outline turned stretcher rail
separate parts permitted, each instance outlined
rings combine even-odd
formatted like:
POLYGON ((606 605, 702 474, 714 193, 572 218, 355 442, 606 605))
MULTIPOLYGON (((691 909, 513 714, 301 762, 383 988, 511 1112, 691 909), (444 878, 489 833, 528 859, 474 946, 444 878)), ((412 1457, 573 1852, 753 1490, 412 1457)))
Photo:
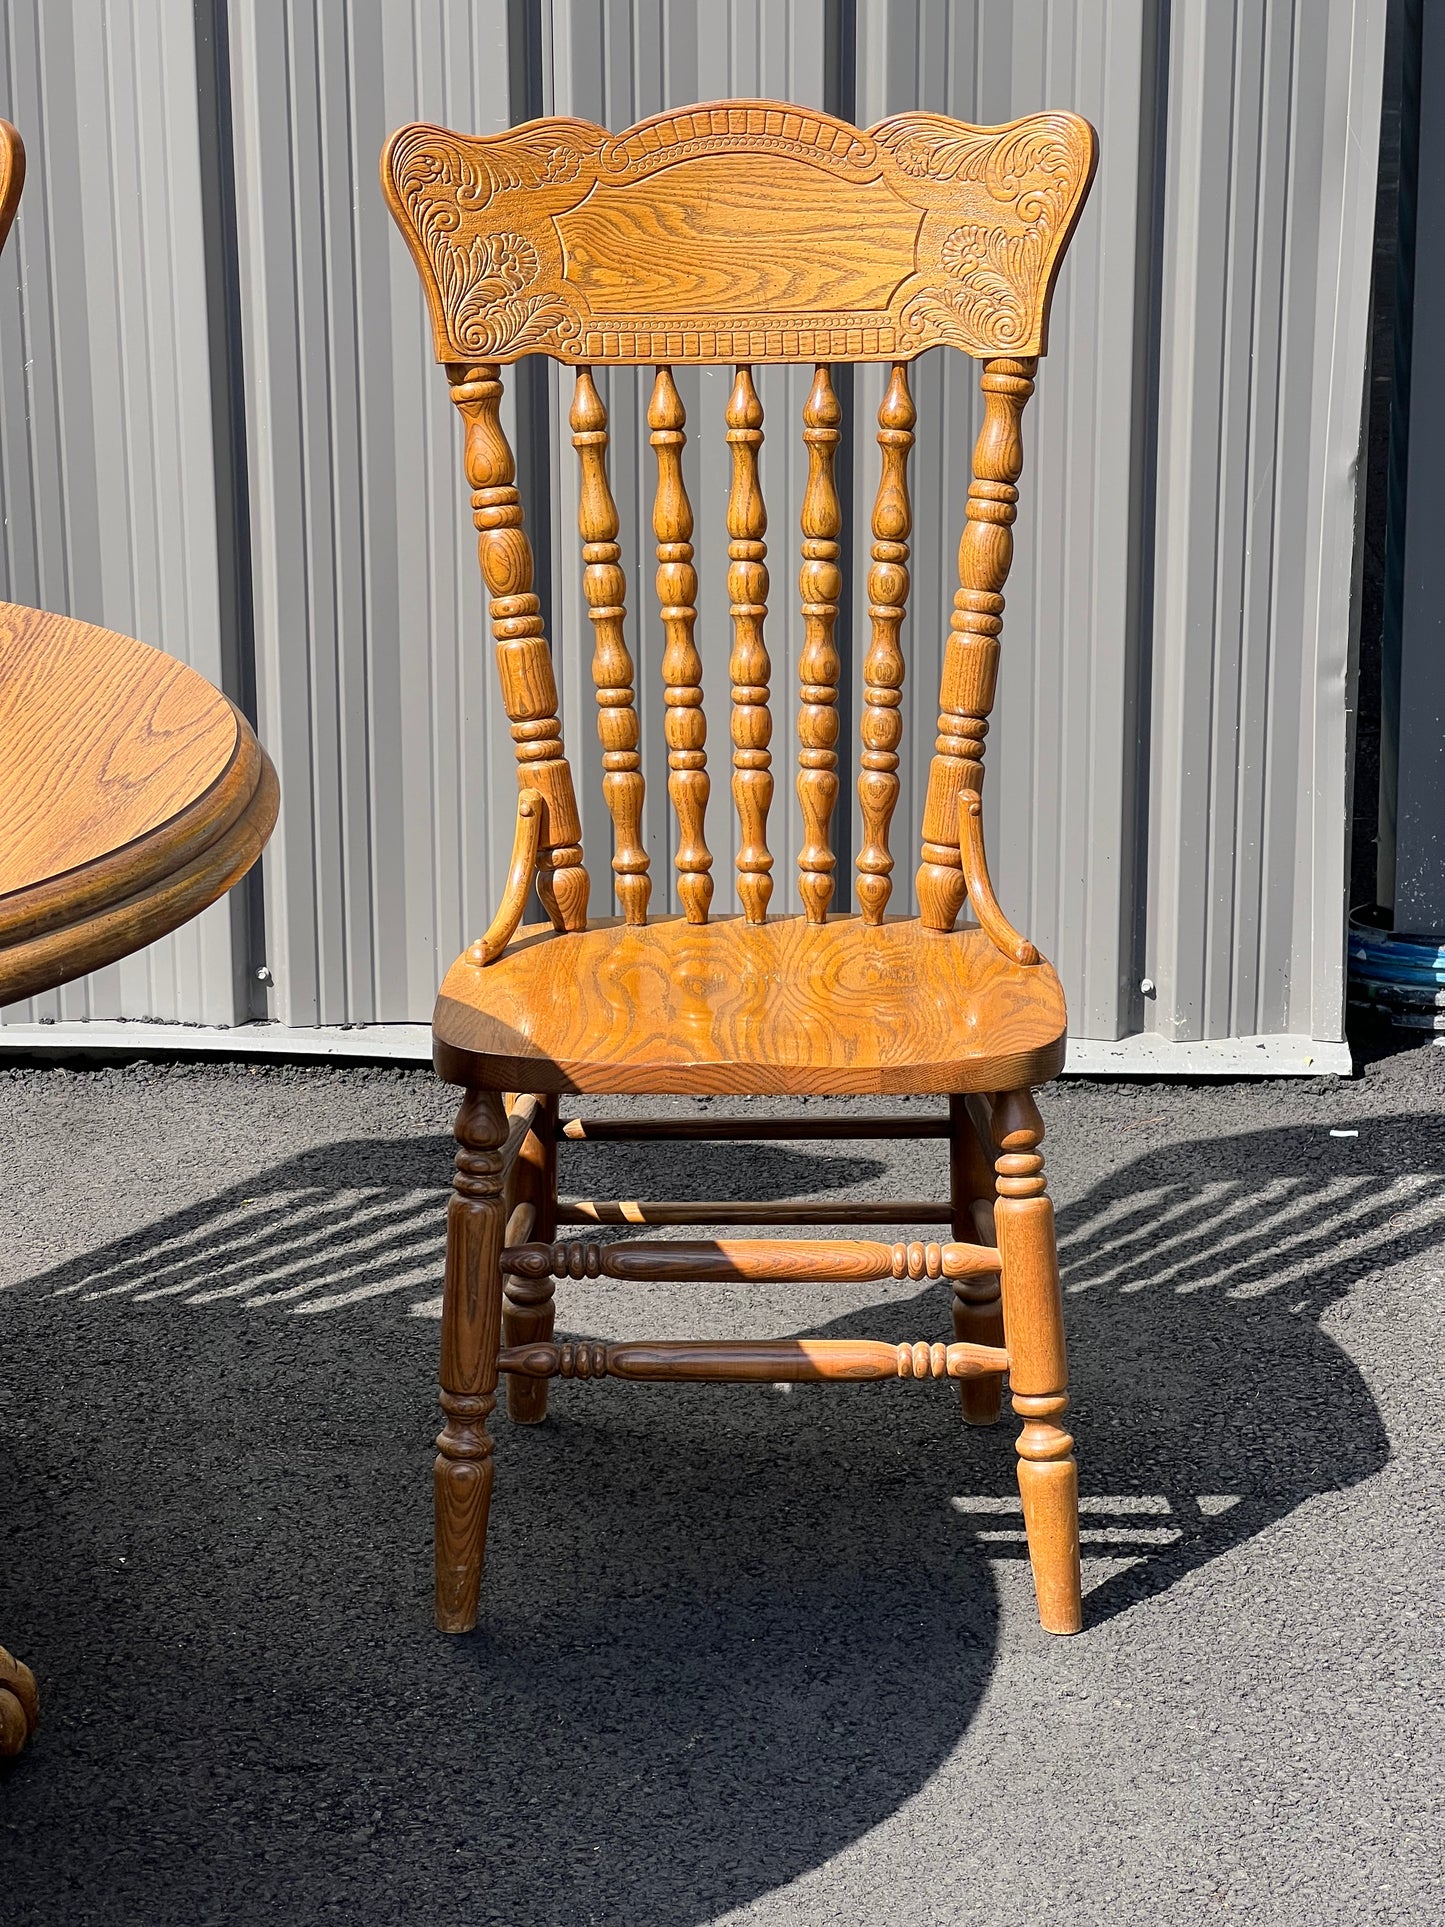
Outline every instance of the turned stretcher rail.
POLYGON ((722 1282, 849 1282, 891 1278, 950 1279, 997 1273, 1002 1268, 998 1249, 968 1242, 951 1243, 742 1239, 738 1240, 589 1243, 581 1241, 534 1242, 504 1247, 500 1262, 503 1275, 534 1278, 612 1278, 639 1281, 722 1282))
POLYGON ((713 1201, 559 1200, 556 1216, 558 1224, 710 1225, 715 1224, 793 1225, 951 1223, 951 1206, 945 1202, 921 1200, 784 1200, 768 1201, 713 1201))
POLYGON ((1005 1349, 962 1343, 792 1339, 752 1341, 709 1341, 545 1342, 502 1348, 498 1360, 498 1371, 532 1377, 596 1378, 611 1377, 637 1381, 766 1382, 854 1381, 897 1378, 958 1379, 1005 1371, 1009 1360, 1005 1349))
POLYGON ((630 1119, 566 1119, 559 1124, 558 1138, 570 1142, 659 1141, 682 1139, 702 1141, 813 1140, 947 1138, 951 1127, 945 1115, 931 1115, 915 1118, 891 1116, 753 1119, 743 1117, 630 1119))

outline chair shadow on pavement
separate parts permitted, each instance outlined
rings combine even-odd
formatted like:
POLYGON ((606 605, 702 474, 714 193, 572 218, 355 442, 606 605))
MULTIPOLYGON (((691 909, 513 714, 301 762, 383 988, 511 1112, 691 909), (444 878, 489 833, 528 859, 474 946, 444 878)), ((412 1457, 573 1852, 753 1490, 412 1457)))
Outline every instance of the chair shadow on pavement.
MULTIPOLYGON (((497 1418, 497 1480, 481 1628, 471 1639, 444 1641, 429 1628, 426 1479, 436 1324, 397 1314, 386 1294, 436 1290, 445 1139, 333 1144, 22 1286, 28 1343, 67 1363, 43 1382, 17 1439, 0 1435, 15 1560, 3 1591, 9 1638, 42 1665, 49 1722, 31 1756, 0 1779, 15 1828, 7 1880, 38 1922, 73 1917, 77 1892, 110 1894, 86 1919, 490 1919, 530 1927, 584 1920, 695 1927, 819 1866, 893 1813, 928 1781, 965 1732, 993 1670, 1000 1608, 992 1557, 1023 1555, 1012 1470, 1014 1425, 964 1434, 948 1387, 555 1387, 549 1423, 524 1432, 497 1418)), ((1085 1518, 1089 1627, 1139 1603, 1319 1493, 1370 1477, 1390 1452, 1369 1388, 1320 1319, 1358 1276, 1445 1243, 1443 1167, 1409 1118, 1375 1120, 1346 1160, 1316 1126, 1168 1145, 1127 1162, 1060 1212, 1085 1518)), ((792 1195, 867 1182, 882 1168, 866 1157, 728 1146, 688 1154, 689 1187, 792 1195)), ((947 1333, 947 1298, 935 1287, 830 1321, 818 1333, 903 1339, 947 1333)), ((1009 1637, 1045 1641, 1025 1614, 1009 1637)))

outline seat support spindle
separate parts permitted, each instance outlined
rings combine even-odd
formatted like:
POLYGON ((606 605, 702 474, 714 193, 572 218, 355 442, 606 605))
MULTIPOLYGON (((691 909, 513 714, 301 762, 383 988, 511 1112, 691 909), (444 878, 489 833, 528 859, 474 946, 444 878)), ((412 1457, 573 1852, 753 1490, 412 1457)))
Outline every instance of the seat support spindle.
POLYGON ((862 819, 862 844, 856 861, 858 904, 865 924, 881 925, 892 890, 893 857, 889 845, 891 822, 900 789, 898 774, 905 664, 899 639, 910 587, 908 563, 912 516, 907 469, 917 415, 909 389, 907 363, 895 363, 879 410, 877 427, 882 469, 872 517, 873 538, 867 583, 871 637, 863 668, 863 704, 858 792, 862 819))
POLYGON ((729 665, 734 776, 732 790, 741 832, 737 860, 738 892, 747 922, 763 923, 772 891, 773 859, 767 844, 767 818, 775 786, 771 771, 769 689, 771 664, 763 636, 770 577, 765 563, 767 518, 759 477, 758 452, 763 439, 763 412, 748 365, 739 365, 726 411, 727 438, 732 450, 732 478, 727 510, 729 545, 728 590, 735 638, 729 665))
POLYGON ((614 826, 613 870, 618 904, 627 924, 645 924, 651 887, 649 859, 640 834, 644 794, 632 657, 625 639, 625 575, 620 565, 619 518, 607 475, 608 414, 588 366, 578 368, 569 420, 582 471, 578 515, 584 565, 583 585, 594 630, 593 677, 598 707, 598 733, 602 751, 602 789, 614 826))
POLYGON ((942 673, 936 752, 930 768, 917 889, 921 918, 929 928, 952 930, 966 895, 959 826, 960 792, 982 790, 984 743, 994 696, 1004 604, 1003 590, 1012 561, 1014 524, 1023 456, 1020 420, 1033 390, 1036 358, 992 358, 984 364, 980 383, 985 401, 984 419, 976 443, 964 527, 958 554, 960 586, 956 593, 942 673))
POLYGON ((836 451, 841 438, 841 411, 827 363, 819 364, 803 411, 803 439, 808 451, 809 470, 801 513, 802 559, 799 584, 805 631, 800 658, 799 765, 797 784, 804 838, 799 856, 799 890, 807 922, 824 922, 835 891, 836 858, 831 841, 832 820, 838 792, 837 764, 839 660, 835 644, 835 628, 842 583, 838 562, 841 513, 834 471, 836 451))
POLYGON ((516 750, 519 787, 540 793, 546 818, 539 841, 537 887, 543 905, 557 930, 576 931, 586 927, 589 881, 583 862, 580 821, 558 713, 558 694, 538 598, 533 591, 533 558, 515 478, 515 461, 500 420, 502 385, 498 363, 447 364, 451 397, 466 423, 465 468, 471 489, 481 571, 489 593, 489 611, 504 704, 516 750))
MULTIPOLYGON (((514 1238, 511 1211, 530 1212, 529 1237, 544 1241, 555 1237, 557 1216, 557 1099, 554 1093, 542 1097, 531 1129, 520 1147, 506 1192, 508 1239, 514 1238)), ((552 1340, 555 1312, 552 1280, 507 1275, 504 1282, 502 1341, 508 1347, 552 1340)), ((508 1417, 516 1424, 536 1424, 545 1419, 547 1407, 547 1381, 510 1377, 507 1388, 508 1417)))
POLYGON ((679 838, 675 859, 679 896, 688 923, 707 924, 713 891, 712 858, 705 839, 705 814, 711 788, 706 756, 706 724, 701 683, 702 665, 694 638, 697 586, 692 547, 693 516, 682 469, 686 413, 669 366, 658 366, 648 413, 650 441, 657 454, 657 486, 653 520, 657 560, 656 587, 666 639, 662 668, 665 687, 665 730, 669 766, 668 789, 678 823, 679 838))
MULTIPOLYGON (((991 1206, 995 1176, 988 1151, 975 1126, 971 1104, 983 1105, 984 1099, 955 1095, 950 1098, 950 1190, 953 1238, 991 1243, 991 1238, 982 1239, 977 1227, 976 1206, 991 1206)), ((977 1273, 958 1278, 953 1285, 953 1327, 956 1340, 991 1346, 1004 1345, 1001 1301, 997 1273, 977 1273)), ((964 1422, 984 1427, 996 1423, 1000 1415, 1002 1377, 974 1378, 959 1387, 964 1422)))

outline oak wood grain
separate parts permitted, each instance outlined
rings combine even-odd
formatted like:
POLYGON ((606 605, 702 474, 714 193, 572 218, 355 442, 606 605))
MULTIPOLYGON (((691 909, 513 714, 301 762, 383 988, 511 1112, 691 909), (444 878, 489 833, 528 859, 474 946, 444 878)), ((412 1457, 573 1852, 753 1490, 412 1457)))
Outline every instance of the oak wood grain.
POLYGON ((827 1382, 890 1379, 962 1379, 975 1374, 995 1374, 1008 1364, 1005 1352, 963 1344, 920 1341, 897 1343, 862 1340, 784 1339, 740 1341, 578 1341, 507 1348, 498 1358, 501 1371, 543 1377, 593 1378, 610 1377, 639 1381, 684 1382, 827 1382))
MULTIPOLYGON (((527 1129, 511 1171, 504 1199, 513 1206, 506 1220, 504 1236, 508 1245, 525 1243, 534 1237, 550 1241, 556 1232, 557 1108, 555 1096, 529 1096, 513 1102, 509 1118, 525 1117, 527 1129)), ((556 1312, 550 1279, 511 1277, 504 1279, 502 1343, 508 1346, 551 1340, 556 1312)), ((508 1380, 507 1405, 509 1419, 518 1424, 539 1424, 547 1417, 547 1381, 514 1377, 508 1380)))
POLYGON ((860 725, 861 749, 858 791, 864 833, 856 862, 859 909, 868 924, 881 924, 891 894, 894 863, 889 844, 891 822, 900 789, 899 770, 905 664, 900 638, 910 587, 908 563, 912 516, 907 469, 916 415, 910 392, 906 364, 896 363, 877 414, 880 472, 871 525, 873 538, 867 582, 871 638, 863 666, 863 705, 860 725))
POLYGON ((602 755, 602 793, 613 820, 615 892, 626 922, 645 922, 651 888, 648 858, 641 831, 644 791, 632 657, 625 640, 625 581, 618 538, 620 522, 607 475, 608 416, 588 366, 578 369, 569 421, 581 468, 579 531, 582 539, 583 585, 595 638, 592 670, 598 708, 597 723, 602 755))
POLYGON ((1062 990, 1046 962, 1026 970, 1004 959, 981 930, 932 933, 913 920, 891 920, 876 929, 842 917, 821 925, 784 917, 756 925, 731 917, 695 927, 680 919, 650 921, 646 926, 602 925, 560 938, 532 925, 485 971, 463 958, 447 973, 434 1014, 435 1063, 446 1080, 501 1089, 822 1094, 993 1090, 1049 1079, 1061 1068, 1066 1024, 1062 990))
POLYGON ((668 788, 678 824, 678 844, 675 856, 679 898, 689 922, 706 923, 713 893, 712 858, 705 838, 705 815, 710 793, 705 744, 707 729, 703 707, 702 662, 694 638, 698 579, 693 563, 693 516, 683 476, 686 412, 669 367, 658 367, 648 414, 651 444, 656 452, 657 480, 653 522, 657 562, 656 587, 666 639, 662 668, 665 691, 665 735, 668 751, 668 788))
POLYGON ((590 882, 583 861, 580 820, 558 712, 558 693, 538 598, 533 589, 533 558, 515 478, 515 461, 500 420, 502 384, 496 363, 452 366, 448 371, 451 396, 465 424, 464 465, 471 490, 480 566, 489 596, 489 611, 504 705, 515 747, 519 788, 539 791, 546 806, 544 832, 540 840, 537 886, 542 903, 558 929, 577 930, 586 925, 590 882))
POLYGON ((568 1118, 559 1129, 564 1141, 593 1142, 680 1140, 817 1140, 946 1138, 951 1135, 950 1119, 940 1116, 846 1116, 820 1118, 726 1117, 610 1119, 568 1118))
POLYGON ((889 1244, 866 1240, 726 1239, 714 1241, 532 1242, 503 1250, 500 1263, 504 1274, 534 1278, 610 1278, 637 1281, 746 1282, 854 1282, 883 1279, 951 1279, 998 1273, 1001 1261, 999 1252, 970 1242, 901 1241, 889 1244))
POLYGON ((443 1301, 439 1399, 444 1415, 434 1466, 435 1549, 435 1615, 439 1630, 465 1631, 475 1624, 493 1480, 493 1443, 486 1426, 496 1404, 503 1293, 500 1263, 505 1215, 503 1147, 510 1123, 496 1091, 472 1091, 463 1100, 454 1125, 458 1146, 447 1224, 447 1251, 443 1301))
POLYGON ((519 792, 513 848, 503 895, 494 918, 484 934, 468 951, 469 960, 484 965, 492 962, 504 952, 521 924, 536 875, 545 804, 540 792, 527 787, 519 792))
POLYGON ((826 1198, 761 1201, 713 1200, 559 1200, 556 1221, 566 1224, 724 1224, 951 1223, 952 1209, 947 1202, 915 1199, 869 1200, 826 1198))
MULTIPOLYGON (((579 121, 549 119, 476 140, 424 125, 400 129, 383 154, 383 189, 416 263, 466 435, 466 464, 520 784, 539 792, 536 886, 552 925, 512 931, 526 848, 513 866, 502 954, 461 958, 443 983, 433 1022, 437 1071, 467 1088, 448 1274, 437 1575, 440 1624, 472 1623, 492 1473, 486 1424, 502 1369, 515 1417, 537 1422, 551 1376, 710 1379, 956 1377, 966 1419, 991 1420, 1011 1358, 1025 1513, 1043 1624, 1061 1632, 1078 1625, 1077 1515, 1054 1241, 1030 1088, 1062 1067, 1065 1013, 1057 976, 1006 918, 989 881, 980 796, 1023 459, 1022 417, 1047 340, 1049 297, 1096 164, 1094 132, 1077 116, 1048 112, 992 129, 906 112, 865 131, 806 108, 734 101, 670 111, 616 135, 579 121), (947 1095, 950 1118, 920 1120, 915 1135, 950 1137, 949 1200, 556 1200, 556 1092, 621 1092, 947 1095), (510 450, 500 427, 501 364, 537 352, 579 369, 570 419, 583 473, 579 516, 620 920, 589 920, 577 807, 510 450), (922 831, 918 919, 889 918, 892 819, 900 792, 914 409, 908 362, 939 343, 981 358, 984 417, 974 454, 922 831), (901 1276, 949 1281, 955 1340, 864 1341, 555 1341, 552 1279, 600 1276, 707 1281, 901 1276), (619 517, 606 474, 607 423, 592 367, 633 363, 655 367, 648 419, 658 472, 653 505, 670 796, 676 817, 679 918, 649 918, 636 677, 625 639, 619 517), (802 917, 772 917, 772 734, 763 416, 752 369, 769 361, 813 366, 801 431, 809 465, 801 518, 797 869, 802 917), (693 514, 682 472, 687 423, 673 365, 732 365, 726 409, 730 731, 740 916, 710 921, 713 889, 693 514), (833 366, 858 360, 892 363, 878 421, 879 471, 867 581, 872 638, 862 670, 858 918, 834 917, 842 506, 835 465, 844 427, 833 366), (950 1223, 951 1243, 778 1240, 628 1245, 552 1241, 562 1223, 880 1223, 950 1223), (526 1125, 527 1161, 491 1117, 501 1091, 548 1094, 550 1122, 526 1125), (477 1368, 455 1384, 459 1331, 477 1368), (493 1306, 504 1304, 507 1343, 498 1357, 493 1306), (967 896, 978 927, 954 929, 967 896)), ((582 1141, 747 1135, 738 1119, 634 1126, 574 1120, 564 1134, 582 1141)), ((903 1135, 910 1120, 768 1120, 758 1136, 903 1135)))
POLYGON ((17 129, 9 121, 0 119, 0 249, 4 248, 17 212, 25 180, 26 160, 23 141, 17 129))
POLYGON ((805 405, 803 436, 810 466, 801 510, 802 556, 799 584, 804 633, 799 662, 799 767, 797 785, 803 829, 798 881, 805 916, 812 923, 823 923, 833 897, 836 859, 832 846, 832 817, 837 798, 838 681, 840 666, 834 635, 843 579, 838 565, 842 517, 834 467, 841 431, 842 413, 827 364, 819 364, 805 405))
POLYGON ((421 123, 398 129, 382 153, 382 188, 423 279, 438 361, 504 361, 539 350, 573 362, 710 363, 907 359, 941 343, 978 355, 1045 352, 1050 291, 1095 170, 1094 130, 1075 114, 1045 113, 988 129, 917 111, 894 116, 865 131, 824 113, 772 101, 731 101, 670 110, 615 135, 582 120, 547 119, 479 139, 421 123))
MULTIPOLYGON (((13 917, 15 894, 104 860, 172 820, 212 790, 233 760, 241 731, 234 709, 196 672, 160 651, 111 631, 19 605, 0 604, 0 918, 13 917)), ((16 924, 0 920, 0 936, 11 936, 16 924)), ((195 826, 202 835, 214 825, 203 818, 195 826)))
POLYGON ((961 791, 982 789, 983 747, 994 697, 1004 606, 1003 592, 1012 561, 1019 478, 1023 465, 1022 413, 1033 392, 1034 361, 998 358, 985 364, 980 380, 986 408, 977 440, 958 556, 959 588, 955 595, 941 678, 938 731, 925 802, 920 867, 915 878, 921 917, 931 929, 950 930, 962 906, 966 888, 959 843, 961 791))
POLYGON ((93 625, 16 605, 0 604, 0 1002, 16 1002, 101 967, 175 929, 219 897, 254 864, 276 819, 278 795, 274 772, 245 720, 228 700, 189 667, 139 642, 93 625))
POLYGON ((767 819, 774 791, 770 747, 772 726, 769 699, 771 664, 764 636, 770 582, 765 560, 767 516, 761 487, 759 453, 763 439, 763 409, 748 367, 739 365, 726 409, 727 439, 732 451, 731 482, 727 510, 729 568, 727 582, 734 641, 729 663, 733 756, 732 793, 739 823, 739 844, 736 862, 738 895, 748 922, 763 921, 772 893, 773 858, 767 844, 767 819))
POLYGON ((1003 1320, 1014 1412, 1024 1421, 1018 1441, 1018 1480, 1041 1623, 1051 1633, 1076 1633, 1082 1626, 1077 1474, 1072 1438, 1061 1423, 1068 1406, 1068 1372, 1054 1222, 1039 1150, 1045 1127, 1031 1092, 1024 1088, 1002 1095, 992 1113, 997 1197, 993 1212, 1000 1255, 1003 1320))

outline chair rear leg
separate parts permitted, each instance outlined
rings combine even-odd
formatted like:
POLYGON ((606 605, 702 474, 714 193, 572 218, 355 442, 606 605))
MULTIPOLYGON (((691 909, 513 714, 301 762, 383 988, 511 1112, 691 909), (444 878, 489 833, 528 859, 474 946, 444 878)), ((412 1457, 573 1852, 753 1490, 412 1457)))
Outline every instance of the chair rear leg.
POLYGON ((503 1157, 508 1122, 499 1093, 468 1089, 453 1127, 459 1146, 449 1208, 440 1369, 440 1401, 445 1417, 434 1468, 435 1520, 435 1612, 439 1630, 464 1633, 475 1625, 493 1479, 493 1443, 485 1428, 496 1403, 502 1300, 500 1260, 504 1232, 503 1157))
POLYGON ((1041 1623, 1047 1632, 1075 1633, 1082 1625, 1077 1476, 1072 1439, 1060 1422, 1067 1408, 1067 1362, 1052 1205, 1046 1193, 1040 1144, 1045 1128, 1031 1093, 1025 1090, 1001 1096, 993 1110, 993 1136, 998 1149, 995 1218, 1002 1269, 1002 1306, 1014 1411, 1024 1422, 1018 1442, 1018 1478, 1041 1623))
MULTIPOLYGON (((557 1096, 544 1097, 533 1127, 520 1149, 513 1173, 512 1194, 516 1205, 531 1205, 534 1214, 528 1238, 549 1243, 557 1234, 557 1096)), ((504 1290, 503 1333, 507 1347, 552 1340, 555 1323, 554 1286, 551 1279, 506 1278, 504 1290)), ((546 1418, 549 1381, 512 1374, 507 1380, 507 1406, 509 1418, 517 1424, 538 1424, 546 1418)))
MULTIPOLYGON (((950 1098, 950 1198, 952 1213, 952 1234, 955 1240, 979 1242, 979 1235, 972 1211, 976 1201, 991 1204, 994 1192, 994 1170, 970 1108, 970 1101, 987 1124, 986 1101, 955 1095, 950 1098)), ((985 1275, 955 1280, 953 1288, 953 1327, 956 1340, 992 1346, 1004 1345, 1003 1318, 998 1277, 985 1275)), ((1002 1374, 989 1374, 959 1380, 962 1417, 969 1425, 990 1426, 1000 1417, 1003 1383, 1002 1374)))

